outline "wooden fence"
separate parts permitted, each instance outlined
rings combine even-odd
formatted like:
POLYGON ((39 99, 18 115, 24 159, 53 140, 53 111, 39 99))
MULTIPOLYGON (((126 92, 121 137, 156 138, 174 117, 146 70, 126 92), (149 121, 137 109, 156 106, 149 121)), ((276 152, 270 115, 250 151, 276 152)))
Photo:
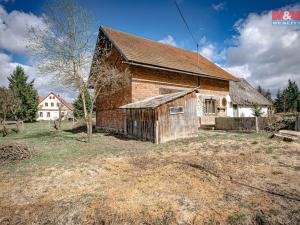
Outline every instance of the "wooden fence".
MULTIPOLYGON (((217 117, 215 120, 215 129, 220 130, 250 130, 256 130, 256 118, 254 117, 217 117)), ((258 120, 258 126, 259 130, 261 130, 265 129, 268 124, 268 118, 264 117, 259 117, 258 120)))
POLYGON ((300 131, 300 117, 296 117, 295 127, 295 131, 300 131))

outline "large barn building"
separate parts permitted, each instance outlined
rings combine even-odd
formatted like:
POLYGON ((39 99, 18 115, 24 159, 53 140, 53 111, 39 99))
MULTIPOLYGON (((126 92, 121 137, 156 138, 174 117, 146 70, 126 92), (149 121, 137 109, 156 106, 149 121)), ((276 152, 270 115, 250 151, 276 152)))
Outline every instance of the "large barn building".
MULTIPOLYGON (((125 122, 125 109, 119 107, 148 98, 166 94, 194 89, 198 89, 197 98, 196 111, 201 125, 214 124, 214 118, 220 116, 228 116, 229 82, 239 80, 204 57, 192 51, 189 51, 136 36, 104 27, 100 27, 97 45, 99 47, 99 40, 103 38, 112 46, 112 52, 110 61, 120 69, 128 68, 131 74, 130 81, 130 85, 109 96, 103 97, 100 96, 97 100, 96 115, 96 126, 100 128, 120 130, 124 130, 125 122)), ((99 55, 94 55, 94 60, 99 55)))

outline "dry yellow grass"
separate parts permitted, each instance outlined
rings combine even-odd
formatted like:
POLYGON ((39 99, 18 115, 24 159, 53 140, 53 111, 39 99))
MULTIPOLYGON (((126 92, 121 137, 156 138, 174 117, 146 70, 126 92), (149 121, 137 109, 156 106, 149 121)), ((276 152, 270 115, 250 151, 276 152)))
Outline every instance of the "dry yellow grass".
POLYGON ((300 224, 300 182, 299 178, 300 166, 300 144, 288 143, 270 139, 265 135, 206 132, 200 132, 197 138, 173 142, 158 146, 132 140, 124 140, 111 136, 102 135, 97 137, 102 146, 120 146, 123 150, 114 155, 96 154, 91 158, 76 160, 71 164, 32 165, 28 168, 22 164, 25 168, 14 170, 8 169, 7 165, 1 167, 0 196, 0 224, 300 224), (134 152, 131 148, 140 148, 134 152), (22 174, 26 169, 30 172, 22 174))

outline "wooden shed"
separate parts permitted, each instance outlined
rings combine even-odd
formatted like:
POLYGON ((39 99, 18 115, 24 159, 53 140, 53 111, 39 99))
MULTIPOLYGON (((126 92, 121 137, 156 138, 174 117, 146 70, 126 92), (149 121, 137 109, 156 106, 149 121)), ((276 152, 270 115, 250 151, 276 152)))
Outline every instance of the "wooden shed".
POLYGON ((196 90, 187 90, 185 91, 162 95, 145 99, 137 102, 128 104, 121 107, 126 110, 125 116, 124 131, 126 135, 140 139, 157 143, 162 143, 180 138, 188 137, 194 134, 198 131, 199 122, 196 109, 196 90))

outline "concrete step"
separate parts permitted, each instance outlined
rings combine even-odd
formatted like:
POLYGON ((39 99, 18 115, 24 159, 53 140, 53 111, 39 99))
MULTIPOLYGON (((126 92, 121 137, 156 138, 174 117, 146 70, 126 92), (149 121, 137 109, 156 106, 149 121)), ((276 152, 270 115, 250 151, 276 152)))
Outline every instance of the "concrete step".
POLYGON ((272 136, 279 139, 280 139, 284 141, 290 142, 294 141, 298 141, 298 138, 292 135, 283 134, 279 133, 276 133, 272 136))
POLYGON ((279 133, 283 135, 287 135, 292 136, 298 138, 300 138, 300 132, 299 131, 285 130, 280 130, 279 133))

